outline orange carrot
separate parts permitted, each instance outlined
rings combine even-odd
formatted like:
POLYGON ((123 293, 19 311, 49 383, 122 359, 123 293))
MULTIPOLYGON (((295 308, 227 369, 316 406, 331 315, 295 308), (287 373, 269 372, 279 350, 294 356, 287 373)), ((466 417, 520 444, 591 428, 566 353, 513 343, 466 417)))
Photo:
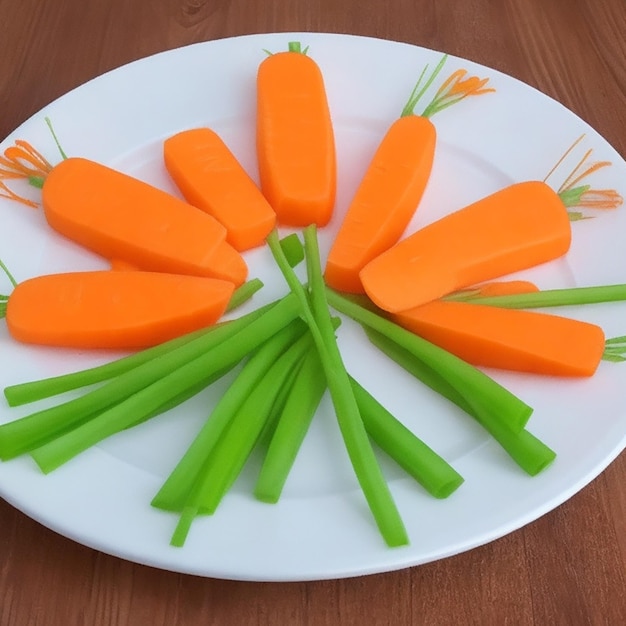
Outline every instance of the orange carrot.
POLYGON ((532 181, 514 184, 499 191, 420 229, 377 257, 363 268, 360 274, 366 292, 376 305, 389 312, 397 312, 413 308, 459 289, 536 265, 560 257, 568 251, 571 240, 571 226, 567 211, 559 196, 544 182, 532 181))
POLYGON ((217 219, 227 230, 226 240, 236 249, 242 251, 261 245, 276 223, 276 214, 261 191, 217 133, 208 128, 196 128, 178 133, 164 141, 164 159, 167 170, 187 201, 217 219))
POLYGON ((336 189, 336 158, 333 127, 322 74, 318 65, 300 49, 300 43, 290 42, 289 51, 271 54, 259 65, 257 77, 257 117, 256 140, 261 188, 277 215, 279 223, 291 226, 326 225, 330 219, 334 208, 336 189))
POLYGON ((456 71, 444 82, 422 114, 414 114, 417 103, 442 69, 448 56, 444 56, 424 84, 427 67, 423 71, 400 117, 391 124, 379 145, 351 201, 328 256, 325 269, 325 279, 328 285, 337 290, 352 293, 363 293, 359 272, 367 263, 397 242, 417 209, 430 176, 435 155, 436 129, 430 118, 439 111, 469 96, 479 95, 493 90, 484 87, 488 79, 479 79, 473 76, 466 78, 466 70, 456 71))
POLYGON ((602 358, 605 347, 605 337, 601 328, 593 324, 546 313, 516 309, 510 309, 463 302, 442 301, 438 300, 391 316, 396 323, 443 348, 474 365, 559 376, 591 376, 596 370, 602 358))
MULTIPOLYGON (((246 281, 248 274, 248 267, 241 254, 226 242, 222 242, 212 254, 211 259, 212 277, 232 282, 235 286, 239 287, 246 281)), ((138 270, 143 269, 136 264, 123 259, 116 258, 109 261, 111 270, 119 271, 138 270)))
POLYGON ((81 348, 105 348, 126 349, 147 347, 215 323, 225 311, 234 289, 232 282, 212 278, 130 270, 117 272, 103 270, 43 275, 18 283, 9 297, 6 307, 6 321, 9 332, 18 341, 42 345, 81 348))
MULTIPOLYGON (((226 230, 216 219, 168 193, 128 175, 87 159, 74 157, 64 159, 54 167, 27 142, 17 140, 0 158, 0 180, 24 179, 41 188, 41 200, 47 222, 56 231, 108 259, 118 259, 144 270, 226 278, 238 285, 245 281, 248 269, 242 256, 226 243, 226 230)), ((30 207, 38 205, 12 192, 3 194, 30 207)))

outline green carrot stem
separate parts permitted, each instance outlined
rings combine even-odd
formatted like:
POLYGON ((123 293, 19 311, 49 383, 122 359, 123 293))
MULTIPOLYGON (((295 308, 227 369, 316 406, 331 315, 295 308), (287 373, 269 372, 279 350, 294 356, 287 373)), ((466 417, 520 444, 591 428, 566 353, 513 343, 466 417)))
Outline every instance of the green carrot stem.
POLYGON ((298 320, 294 320, 269 339, 252 354, 234 380, 220 398, 200 430, 157 493, 151 501, 153 507, 171 511, 182 511, 188 502, 190 494, 217 441, 228 426, 232 417, 275 360, 296 340, 305 332, 306 326, 298 320))
POLYGON ((302 50, 301 44, 302 43, 297 41, 293 41, 288 43, 288 51, 302 54, 306 55, 308 51, 308 46, 303 49, 302 50))
POLYGON ((610 338, 605 341, 605 348, 602 359, 606 361, 617 362, 622 362, 626 361, 626 336, 620 336, 616 337, 610 338))
POLYGON ((274 503, 278 501, 314 415, 326 390, 326 379, 317 352, 311 351, 306 356, 297 374, 286 399, 270 441, 254 490, 255 497, 263 502, 274 503))
POLYGON ((555 289, 524 293, 495 296, 476 296, 468 297, 465 301, 479 304, 509 308, 537 308, 558 306, 579 305, 609 302, 626 300, 626 284, 615 284, 611 285, 555 289))
MULTIPOLYGON (((0 267, 7 277, 11 283, 13 287, 17 287, 17 282, 16 280, 4 262, 0 259, 0 267)), ((3 298, 7 298, 7 296, 3 296, 3 298)))
MULTIPOLYGON (((206 371, 197 372, 197 381, 210 378, 211 374, 242 358, 246 354, 245 349, 253 349, 265 334, 281 327, 296 315, 297 305, 291 298, 285 298, 259 317, 234 333, 232 325, 224 325, 215 331, 177 348, 162 358, 152 359, 135 367, 101 386, 67 402, 32 414, 0 426, 0 458, 5 460, 37 448, 49 439, 77 425, 96 412, 105 411, 131 397, 139 391, 163 379, 173 371, 195 362, 200 355, 212 361, 206 371), (237 342, 226 342, 237 334, 237 342), (259 339, 255 337, 256 328, 260 330, 259 339)), ((144 415, 183 390, 185 388, 166 390, 159 403, 150 406, 144 415)), ((188 387, 194 383, 190 379, 188 387)))
POLYGON ((66 154, 61 146, 60 142, 52 125, 51 121, 49 117, 44 117, 45 121, 52 135, 54 141, 61 156, 64 160, 68 158, 66 154))
POLYGON ((449 55, 443 55, 435 68, 422 87, 421 83, 428 69, 428 65, 423 69, 418 80, 413 89, 408 100, 401 113, 401 117, 407 116, 415 114, 414 111, 417 104, 434 81, 443 67, 449 55))
POLYGON ((495 419, 488 413, 471 405, 463 395, 455 388, 440 374, 431 368, 409 351, 386 336, 371 329, 367 329, 367 334, 371 342, 404 369, 435 391, 455 404, 478 422, 499 444, 518 466, 530 475, 534 476, 550 465, 556 456, 555 452, 525 429, 514 432, 499 420, 495 419))
POLYGON ((409 543, 405 528, 364 428, 348 376, 337 345, 333 327, 327 305, 317 243, 315 225, 306 227, 304 231, 305 249, 311 301, 310 306, 306 291, 289 265, 278 243, 278 236, 274 230, 268 237, 267 241, 271 251, 292 292, 298 299, 302 316, 308 325, 320 358, 343 439, 356 476, 373 516, 384 539, 390 547, 409 543))
POLYGON ((177 348, 197 340, 206 335, 216 333, 214 340, 224 340, 230 337, 269 309, 275 303, 271 303, 239 318, 181 336, 158 345, 100 365, 83 370, 44 379, 22 383, 6 387, 4 393, 9 405, 13 407, 62 394, 69 391, 106 381, 129 371, 154 359, 161 359, 177 348))
POLYGON ((463 477, 445 460, 398 420, 363 387, 355 380, 350 378, 367 432, 377 445, 432 495, 437 498, 446 498, 458 488, 464 481, 463 477))
POLYGON ((483 372, 452 354, 360 305, 354 300, 327 287, 328 300, 331 306, 359 323, 379 332, 398 344, 403 346, 441 376, 462 394, 467 402, 476 410, 489 416, 495 421, 500 421, 513 431, 520 431, 526 424, 532 412, 532 408, 483 372))

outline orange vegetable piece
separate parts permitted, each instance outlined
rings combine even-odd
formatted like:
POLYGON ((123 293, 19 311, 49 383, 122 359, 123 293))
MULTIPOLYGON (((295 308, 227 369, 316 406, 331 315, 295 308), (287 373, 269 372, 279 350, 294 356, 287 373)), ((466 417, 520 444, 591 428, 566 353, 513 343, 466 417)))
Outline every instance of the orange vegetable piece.
POLYGON ((410 310, 391 315, 396 323, 475 365, 556 376, 591 376, 596 370, 602 358, 605 347, 604 331, 596 325, 547 313, 517 309, 508 309, 465 302, 434 301, 410 310))
POLYGON ((395 313, 421 305, 464 287, 492 279, 560 257, 568 251, 571 241, 571 226, 566 208, 557 194, 544 182, 530 181, 511 185, 439 220, 413 233, 366 265, 360 273, 364 289, 375 304, 384 310, 395 313))
POLYGON ((399 119, 391 124, 379 145, 348 208, 328 256, 325 269, 325 279, 328 285, 341 292, 363 293, 359 272, 370 261, 397 242, 405 230, 418 207, 430 177, 435 155, 436 129, 430 118, 436 113, 470 96, 480 95, 495 90, 484 87, 489 80, 467 75, 466 70, 456 70, 445 80, 423 112, 419 115, 414 112, 418 102, 439 73, 447 58, 445 54, 427 79, 425 67, 399 119))
POLYGON ((238 252, 262 245, 276 223, 276 214, 261 191, 217 133, 208 128, 196 128, 178 133, 164 141, 164 158, 166 169, 187 201, 217 219, 227 230, 227 240, 238 252))
POLYGON ((398 118, 390 127, 379 145, 365 174, 348 208, 327 258, 324 275, 328 285, 339 291, 354 293, 363 293, 359 272, 367 263, 396 243, 404 231, 415 212, 430 176, 435 151, 436 131, 431 121, 421 116, 412 115, 398 118))
POLYGON ((47 221, 58 232, 106 258, 118 258, 146 270, 188 274, 203 276, 215 276, 216 268, 213 256, 225 242, 226 229, 215 219, 183 201, 149 184, 90 160, 79 158, 68 158, 54 167, 48 175, 42 189, 42 204, 47 221))
POLYGON ((43 275, 18 283, 9 297, 6 309, 6 321, 9 332, 17 341, 42 345, 81 348, 100 348, 133 349, 151 346, 183 334, 216 323, 225 311, 234 289, 233 283, 218 279, 144 271, 110 271, 104 270, 43 275))
POLYGON ((260 63, 257 75, 257 114, 256 143, 261 189, 275 211, 280 224, 292 226, 326 225, 332 216, 336 192, 336 157, 333 127, 322 74, 316 62, 301 51, 299 44, 291 42, 288 51, 272 54, 260 63))

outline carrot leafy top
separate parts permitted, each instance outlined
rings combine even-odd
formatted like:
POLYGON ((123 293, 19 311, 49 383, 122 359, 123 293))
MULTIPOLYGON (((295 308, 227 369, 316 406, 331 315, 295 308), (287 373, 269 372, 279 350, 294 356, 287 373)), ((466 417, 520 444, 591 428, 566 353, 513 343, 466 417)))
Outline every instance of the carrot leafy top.
MULTIPOLYGON (((4 181, 9 180, 25 180, 34 187, 41 188, 46 178, 54 167, 42 154, 26 141, 17 139, 13 146, 8 147, 0 157, 0 196, 32 207, 37 209, 37 203, 17 194, 8 187, 4 181)), ((50 120, 46 116, 45 120, 51 132, 58 149, 63 159, 67 158, 52 127, 50 120)))
MULTIPOLYGON (((567 208, 612 209, 619 207, 623 202, 622 196, 615 189, 595 189, 581 181, 600 169, 611 165, 611 161, 589 161, 593 151, 592 149, 588 149, 558 189, 557 193, 567 208)), ((573 143, 544 178, 544 183, 554 173, 567 157, 582 140, 585 135, 583 134, 573 143)), ((576 221, 593 217, 578 211, 568 211, 571 221, 576 221)))
MULTIPOLYGON (((6 314, 6 309, 9 298, 10 295, 0 294, 0 318, 4 318, 6 314)), ((8 278, 14 288, 17 286, 17 282, 7 267, 1 259, 0 262, 0 268, 8 278)))
MULTIPOLYGON (((430 102, 421 114, 422 117, 430 118, 438 112, 453 105, 469 96, 476 96, 495 91, 495 89, 485 86, 488 82, 488 78, 481 79, 476 76, 467 76, 468 72, 464 69, 460 69, 453 72, 441 85, 430 102)), ((415 108, 425 93, 437 77, 449 56, 445 54, 427 78, 428 64, 423 70, 401 114, 402 117, 415 114, 415 108)))

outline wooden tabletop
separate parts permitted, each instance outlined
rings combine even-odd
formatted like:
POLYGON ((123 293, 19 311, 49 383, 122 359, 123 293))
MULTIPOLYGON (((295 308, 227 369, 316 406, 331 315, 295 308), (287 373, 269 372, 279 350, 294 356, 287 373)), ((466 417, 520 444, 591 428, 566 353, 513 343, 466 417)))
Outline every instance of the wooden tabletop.
MULTIPOLYGON (((487 545, 447 559, 404 570, 356 578, 313 582, 261 583, 215 580, 158 570, 106 555, 57 535, 0 500, 0 625, 89 624, 192 626, 196 624, 451 624, 626 624, 626 458, 622 454, 599 477, 564 504, 525 527, 487 545)), ((626 11, 624 0, 548 2, 541 0, 472 1, 428 0, 224 0, 202 1, 109 0, 105 2, 62 0, 54 2, 0 0, 0 139, 49 102, 95 76, 147 55, 187 44, 244 34, 284 31, 314 31, 366 35, 420 45, 464 57, 502 71, 533 86, 564 104, 596 129, 622 156, 626 156, 626 11)))

